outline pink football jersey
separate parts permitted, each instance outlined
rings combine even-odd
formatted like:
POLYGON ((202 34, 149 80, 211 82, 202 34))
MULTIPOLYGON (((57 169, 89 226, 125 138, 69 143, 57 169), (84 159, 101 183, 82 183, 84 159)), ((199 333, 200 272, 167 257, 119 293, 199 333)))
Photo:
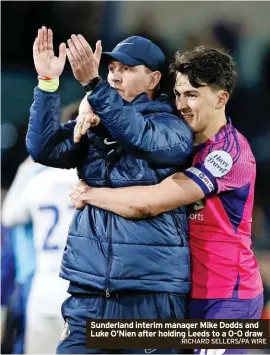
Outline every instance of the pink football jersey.
POLYGON ((254 188, 256 173, 256 163, 250 147, 246 140, 232 125, 230 120, 218 134, 196 148, 192 166, 183 173, 199 185, 205 194, 205 198, 192 205, 189 214, 189 230, 192 259, 192 286, 191 297, 203 299, 230 298, 246 299, 255 297, 262 292, 262 283, 257 262, 251 249, 251 227, 254 196, 254 188))

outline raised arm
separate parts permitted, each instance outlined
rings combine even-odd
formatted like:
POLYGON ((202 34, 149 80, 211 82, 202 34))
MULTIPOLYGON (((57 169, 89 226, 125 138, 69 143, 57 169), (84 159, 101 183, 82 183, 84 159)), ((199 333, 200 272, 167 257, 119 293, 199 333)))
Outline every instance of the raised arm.
POLYGON ((80 151, 85 143, 85 138, 77 146, 73 140, 73 132, 76 121, 71 121, 64 125, 60 125, 60 115, 61 109, 60 98, 60 94, 58 90, 59 82, 59 78, 64 68, 66 57, 66 47, 63 42, 59 48, 59 57, 54 56, 53 43, 53 34, 51 30, 43 26, 38 32, 37 37, 34 42, 33 49, 34 64, 39 78, 39 84, 34 93, 34 101, 31 107, 30 114, 30 119, 26 141, 27 150, 33 159, 35 161, 48 166, 63 168, 72 168, 76 166, 76 161, 75 157, 80 155, 80 151))
POLYGON ((193 203, 203 198, 205 194, 201 187, 188 177, 181 173, 176 173, 156 185, 148 186, 139 186, 119 188, 93 188, 88 186, 82 181, 75 185, 70 195, 74 206, 77 208, 82 208, 84 204, 89 204, 113 212, 126 218, 137 219, 155 216, 164 212, 169 211, 181 206, 193 203))
POLYGON ((74 128, 76 124, 76 120, 72 120, 67 123, 61 125, 60 122, 61 109, 60 104, 60 96, 59 92, 45 92, 38 88, 35 88, 34 95, 34 101, 31 107, 30 114, 30 118, 26 140, 26 147, 33 160, 47 166, 49 166, 68 169, 77 167, 79 162, 88 143, 87 136, 82 137, 79 143, 75 143, 73 139, 74 128))

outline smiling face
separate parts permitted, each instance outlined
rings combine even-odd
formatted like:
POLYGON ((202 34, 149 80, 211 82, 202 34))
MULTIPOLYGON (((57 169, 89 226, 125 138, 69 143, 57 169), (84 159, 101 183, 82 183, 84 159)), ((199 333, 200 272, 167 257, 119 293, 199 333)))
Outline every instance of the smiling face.
POLYGON ((108 75, 108 81, 111 87, 115 88, 123 99, 129 102, 136 98, 139 94, 144 93, 150 94, 158 83, 160 79, 158 81, 156 80, 157 76, 161 77, 159 72, 152 72, 143 65, 133 66, 129 66, 117 61, 110 61, 108 67, 109 72, 108 75))
POLYGON ((174 90, 176 106, 180 115, 195 133, 201 132, 207 129, 207 128, 218 115, 219 117, 220 110, 224 109, 224 107, 228 99, 228 93, 224 90, 220 90, 214 89, 207 85, 196 88, 191 85, 187 76, 178 72, 176 79, 174 90))

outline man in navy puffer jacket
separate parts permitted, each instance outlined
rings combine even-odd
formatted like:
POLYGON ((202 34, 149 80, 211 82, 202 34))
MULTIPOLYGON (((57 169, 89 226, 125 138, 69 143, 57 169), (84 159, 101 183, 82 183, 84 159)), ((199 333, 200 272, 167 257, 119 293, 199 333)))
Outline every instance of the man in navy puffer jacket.
MULTIPOLYGON (((192 133, 186 124, 175 115, 164 94, 152 101, 155 89, 159 84, 164 58, 162 51, 150 41, 141 37, 131 37, 122 42, 106 57, 110 59, 108 83, 97 76, 102 46, 98 41, 95 54, 83 37, 73 35, 68 42, 69 50, 61 43, 58 58, 53 55, 52 32, 44 27, 38 33, 33 49, 35 66, 39 76, 39 84, 35 90, 26 142, 28 151, 34 160, 44 165, 67 169, 77 167, 79 177, 90 185, 116 187, 156 184, 181 168, 192 152, 192 133), (60 126, 60 106, 59 79, 65 63, 66 51, 75 77, 85 87, 89 104, 102 123, 91 129, 75 144, 73 137, 76 120, 60 126)), ((62 308, 63 316, 66 321, 65 331, 57 349, 57 353, 103 353, 107 351, 86 348, 85 320, 100 318, 136 319, 185 318, 185 297, 189 290, 189 250, 187 238, 187 215, 184 207, 144 220, 132 221, 98 208, 88 205, 76 212, 70 226, 68 238, 63 258, 60 276, 70 281, 69 292, 72 296, 65 301, 62 308)), ((146 349, 136 350, 125 349, 117 352, 144 353, 146 349)), ((157 353, 174 353, 176 349, 152 350, 157 353)))

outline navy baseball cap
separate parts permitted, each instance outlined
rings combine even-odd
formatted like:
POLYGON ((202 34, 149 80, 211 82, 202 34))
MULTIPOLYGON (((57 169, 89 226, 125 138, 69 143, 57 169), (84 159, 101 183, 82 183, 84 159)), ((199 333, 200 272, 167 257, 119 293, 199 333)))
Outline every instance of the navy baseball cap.
POLYGON ((127 65, 132 66, 143 65, 153 71, 161 71, 164 69, 165 61, 165 55, 159 47, 149 40, 145 38, 138 36, 133 36, 128 38, 116 45, 112 52, 102 52, 102 60, 115 60, 127 65))

